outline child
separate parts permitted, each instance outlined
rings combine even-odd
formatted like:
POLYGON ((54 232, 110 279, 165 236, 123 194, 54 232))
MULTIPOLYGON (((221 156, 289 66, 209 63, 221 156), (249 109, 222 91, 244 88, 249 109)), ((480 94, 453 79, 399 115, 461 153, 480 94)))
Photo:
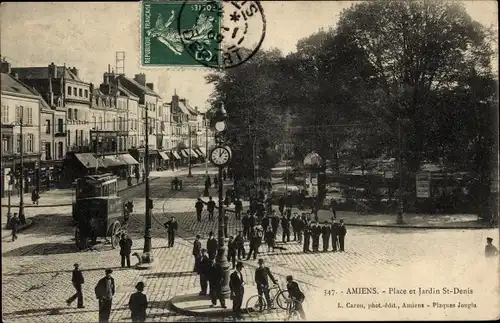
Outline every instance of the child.
POLYGON ((270 252, 271 247, 274 253, 274 248, 275 236, 272 227, 268 227, 266 232, 265 235, 265 240, 267 244, 267 251, 270 252))

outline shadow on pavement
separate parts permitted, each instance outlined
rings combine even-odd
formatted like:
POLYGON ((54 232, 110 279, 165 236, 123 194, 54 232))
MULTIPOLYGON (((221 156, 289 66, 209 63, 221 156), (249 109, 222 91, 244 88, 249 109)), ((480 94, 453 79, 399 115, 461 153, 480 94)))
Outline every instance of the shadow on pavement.
POLYGON ((88 310, 74 309, 67 307, 55 307, 51 308, 31 309, 15 311, 10 313, 3 313, 3 316, 8 317, 16 316, 17 317, 31 317, 35 316, 38 317, 41 313, 46 313, 46 315, 63 315, 77 313, 93 312, 97 312, 97 310, 88 310))
MULTIPOLYGON (((18 276, 31 275, 48 274, 55 273, 59 274, 66 273, 72 273, 73 269, 69 269, 67 270, 62 270, 46 271, 28 272, 5 274, 2 275, 7 276, 18 276)), ((109 267, 91 268, 87 269, 83 266, 86 264, 80 263, 80 268, 83 273, 87 272, 98 271, 102 271, 104 275, 105 268, 106 269, 118 270, 122 269, 122 267, 118 266, 114 267, 109 267)), ((125 270, 130 270, 127 268, 123 268, 124 271, 125 270)))
POLYGON ((67 234, 69 233, 74 234, 75 225, 71 215, 57 213, 59 214, 40 214, 33 217, 32 218, 35 223, 31 228, 27 229, 23 232, 31 234, 48 235, 56 235, 67 234))
POLYGON ((170 301, 152 301, 148 302, 148 307, 151 308, 163 309, 168 310, 168 302, 170 301))
POLYGON ((195 272, 190 271, 188 272, 165 272, 151 273, 140 275, 146 278, 159 278, 176 277, 193 276, 198 274, 195 272))
POLYGON ((44 255, 63 254, 79 252, 77 248, 74 244, 52 243, 41 243, 39 244, 29 245, 14 249, 6 252, 2 254, 2 257, 18 256, 37 255, 44 255))

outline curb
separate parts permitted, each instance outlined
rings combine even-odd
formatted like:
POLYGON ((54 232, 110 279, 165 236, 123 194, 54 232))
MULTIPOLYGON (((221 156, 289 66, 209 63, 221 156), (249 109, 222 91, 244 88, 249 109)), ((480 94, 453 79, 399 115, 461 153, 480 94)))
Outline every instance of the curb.
MULTIPOLYGON (((32 218, 27 218, 26 220, 26 224, 23 226, 18 228, 18 233, 27 229, 32 228, 35 223, 32 218)), ((2 228, 2 239, 6 238, 10 236, 11 236, 11 229, 5 229, 3 226, 2 228), (6 232, 8 232, 8 234, 3 234, 4 230, 6 232)))
MULTIPOLYGON (((182 309, 175 306, 172 300, 175 300, 175 295, 173 298, 167 301, 167 309, 178 314, 187 316, 198 317, 222 318, 233 317, 233 311, 229 307, 226 309, 220 309, 211 311, 203 312, 197 312, 189 310, 182 309)), ((248 314, 248 308, 241 308, 242 315, 247 316, 248 314)), ((209 297, 207 297, 207 301, 211 301, 209 297)), ((227 301, 230 301, 230 298, 226 298, 227 301)))
MULTIPOLYGON (((24 208, 37 208, 56 207, 62 207, 71 206, 74 204, 70 203, 64 203, 66 204, 62 204, 42 205, 24 205, 24 208)), ((142 182, 138 184, 134 184, 130 186, 128 186, 120 190, 118 190, 118 192, 122 192, 132 188, 135 187, 145 184, 145 183, 142 182)), ((150 182, 160 178, 161 177, 154 177, 150 179, 150 182)), ((8 205, 1 205, 1 207, 9 208, 8 207, 8 205)), ((17 205, 14 205, 14 207, 17 207, 17 205)), ((13 207, 12 204, 11 207, 13 207)))

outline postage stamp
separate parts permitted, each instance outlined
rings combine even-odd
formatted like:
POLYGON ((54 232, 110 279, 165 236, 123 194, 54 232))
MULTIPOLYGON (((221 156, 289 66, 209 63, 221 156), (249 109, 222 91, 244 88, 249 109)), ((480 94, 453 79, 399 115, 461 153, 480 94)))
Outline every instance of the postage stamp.
MULTIPOLYGON (((214 36, 220 34, 221 24, 221 16, 215 5, 210 5, 202 1, 183 2, 179 1, 168 1, 164 2, 142 2, 141 37, 141 61, 143 66, 200 66, 200 53, 187 50, 192 43, 202 42, 207 46, 216 49, 212 54, 220 56, 219 44, 214 36), (181 34, 187 33, 196 31, 196 36, 189 40, 181 39, 181 34), (179 18, 182 11, 182 19, 179 18)), ((219 61, 215 56, 214 60, 219 61)))
POLYGON ((147 66, 204 66, 219 69, 226 69, 240 65, 252 57, 259 49, 265 37, 266 27, 266 21, 263 9, 259 1, 231 1, 209 0, 207 1, 190 1, 144 2, 141 28, 142 34, 142 65, 147 66))

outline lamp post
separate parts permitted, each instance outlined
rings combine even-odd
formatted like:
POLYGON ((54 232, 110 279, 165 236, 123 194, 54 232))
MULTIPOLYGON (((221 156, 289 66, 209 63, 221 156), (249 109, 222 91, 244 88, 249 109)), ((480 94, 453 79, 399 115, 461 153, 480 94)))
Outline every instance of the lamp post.
POLYGON ((145 113, 145 126, 146 130, 145 141, 145 154, 144 158, 145 164, 145 200, 146 204, 145 217, 145 224, 144 245, 142 257, 142 264, 149 264, 153 262, 151 237, 152 239, 152 216, 151 212, 153 207, 153 203, 150 197, 150 181, 149 174, 150 170, 149 159, 149 123, 148 110, 149 106, 145 105, 146 110, 145 113))
POLYGON ((192 165, 191 161, 192 141, 192 136, 191 138, 192 132, 191 125, 188 120, 188 138, 189 142, 188 161, 188 177, 192 177, 192 165))
MULTIPOLYGON (((208 154, 208 126, 205 125, 205 153, 208 154)), ((208 176, 208 156, 205 156, 205 175, 208 176)))
POLYGON ((404 210, 403 201, 403 184, 402 163, 402 147, 401 126, 401 121, 399 118, 398 123, 398 133, 399 159, 398 165, 399 177, 399 203, 397 215, 397 224, 403 224, 403 214, 404 210))
MULTIPOLYGON (((19 219, 22 224, 25 224, 26 222, 24 211, 24 161, 23 157, 24 153, 23 122, 24 112, 24 106, 19 106, 20 114, 18 121, 14 122, 14 124, 19 124, 20 128, 20 171, 20 189, 19 212, 19 219)), ((15 163, 15 157, 14 159, 14 165, 15 163)))
MULTIPOLYGON (((224 219, 223 198, 223 183, 222 174, 223 168, 227 165, 218 165, 218 203, 219 208, 218 219, 218 250, 216 260, 216 264, 222 268, 223 276, 221 287, 221 292, 224 297, 228 298, 230 293, 229 284, 229 263, 227 259, 227 247, 225 246, 224 235, 223 236, 225 225, 224 219)), ((222 145, 224 140, 223 137, 223 130, 224 132, 226 127, 225 120, 227 115, 222 102, 218 101, 215 105, 215 112, 214 116, 216 135, 216 140, 218 145, 222 145)))

